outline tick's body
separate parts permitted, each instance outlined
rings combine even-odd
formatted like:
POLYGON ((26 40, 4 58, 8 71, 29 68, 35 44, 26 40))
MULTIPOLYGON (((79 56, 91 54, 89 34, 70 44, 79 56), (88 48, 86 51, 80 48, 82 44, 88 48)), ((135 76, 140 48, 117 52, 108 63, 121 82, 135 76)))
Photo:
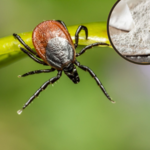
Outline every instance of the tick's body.
POLYGON ((58 70, 63 70, 64 67, 71 63, 74 63, 75 59, 75 48, 72 40, 69 33, 68 33, 66 29, 63 25, 56 21, 52 21, 54 20, 50 21, 46 21, 41 23, 34 29, 32 38, 33 40, 33 44, 36 50, 38 55, 49 65, 54 68, 58 70))
POLYGON ((75 65, 84 70, 89 72, 91 76, 95 79, 97 83, 100 87, 109 100, 113 102, 109 96, 101 83, 92 70, 85 66, 81 65, 80 64, 76 59, 76 57, 80 56, 82 54, 88 49, 94 47, 92 46, 105 45, 109 45, 105 43, 95 43, 87 46, 83 49, 77 55, 75 49, 78 45, 78 35, 82 29, 85 30, 86 36, 86 40, 88 36, 88 31, 86 27, 84 26, 79 26, 76 32, 75 37, 75 44, 73 44, 73 42, 67 29, 67 28, 63 22, 59 20, 56 21, 52 20, 48 20, 50 21, 45 21, 41 23, 34 29, 32 37, 33 44, 35 48, 36 52, 36 53, 27 45, 24 42, 17 34, 13 34, 15 38, 17 38, 26 49, 22 48, 19 48, 35 61, 41 64, 51 66, 51 69, 43 70, 39 70, 33 71, 26 73, 19 77, 22 77, 33 74, 40 73, 46 73, 58 70, 58 72, 57 76, 52 78, 43 84, 27 102, 23 107, 22 109, 18 111, 18 114, 21 114, 22 110, 26 108, 33 100, 34 98, 38 96, 40 92, 46 88, 49 84, 52 84, 60 78, 63 70, 67 76, 75 83, 77 83, 80 81, 75 65))

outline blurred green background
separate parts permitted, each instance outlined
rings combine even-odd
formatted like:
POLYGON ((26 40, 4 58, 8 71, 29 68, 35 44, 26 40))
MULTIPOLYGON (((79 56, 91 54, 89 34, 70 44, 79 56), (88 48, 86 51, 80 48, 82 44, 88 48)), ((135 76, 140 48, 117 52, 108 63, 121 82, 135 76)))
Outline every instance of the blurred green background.
MULTIPOLYGON (((11 65, 0 70, 0 148, 3 150, 50 150, 115 150, 150 150, 150 101, 149 97, 150 81, 150 67, 133 64, 121 58, 113 49, 107 48, 101 48, 97 47, 89 51, 78 59, 81 64, 88 66, 93 70, 102 82, 110 95, 118 103, 114 104, 110 103, 88 73, 78 69, 81 81, 79 84, 75 85, 68 77, 63 74, 61 78, 53 87, 50 85, 23 113, 21 116, 17 115, 16 111, 21 108, 31 95, 46 81, 57 74, 55 72, 48 74, 43 74, 35 75, 24 78, 18 79, 18 75, 34 70, 48 68, 40 65, 34 62, 29 58, 25 58, 11 65)), ((0 37, 11 35, 13 33, 32 31, 36 25, 44 20, 59 19, 64 21, 67 26, 72 25, 94 22, 106 21, 110 11, 116 0, 75 0, 25 0, 0 0, 0 37)), ((84 47, 79 46, 77 52, 84 47)))

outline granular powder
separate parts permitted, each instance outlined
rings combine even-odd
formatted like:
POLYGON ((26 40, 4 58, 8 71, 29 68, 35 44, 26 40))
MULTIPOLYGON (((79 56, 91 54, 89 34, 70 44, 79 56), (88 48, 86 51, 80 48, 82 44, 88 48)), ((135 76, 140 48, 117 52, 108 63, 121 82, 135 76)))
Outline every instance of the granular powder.
POLYGON ((143 1, 137 4, 133 7, 131 8, 131 12, 133 19, 135 23, 135 27, 131 31, 126 33, 125 32, 121 32, 123 33, 117 35, 117 34, 111 36, 112 42, 113 40, 114 45, 121 54, 126 55, 150 54, 150 0, 143 0, 143 1))

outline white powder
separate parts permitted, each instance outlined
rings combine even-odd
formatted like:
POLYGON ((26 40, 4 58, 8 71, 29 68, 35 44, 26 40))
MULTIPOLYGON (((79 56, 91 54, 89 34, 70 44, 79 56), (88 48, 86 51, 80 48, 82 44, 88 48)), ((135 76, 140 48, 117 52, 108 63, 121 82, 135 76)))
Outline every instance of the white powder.
POLYGON ((143 1, 137 4, 133 7, 132 6, 131 12, 133 19, 135 23, 135 27, 131 31, 126 33, 122 32, 121 34, 112 35, 111 38, 112 39, 115 46, 120 53, 124 55, 131 55, 146 54, 150 54, 150 0, 143 0, 143 1))

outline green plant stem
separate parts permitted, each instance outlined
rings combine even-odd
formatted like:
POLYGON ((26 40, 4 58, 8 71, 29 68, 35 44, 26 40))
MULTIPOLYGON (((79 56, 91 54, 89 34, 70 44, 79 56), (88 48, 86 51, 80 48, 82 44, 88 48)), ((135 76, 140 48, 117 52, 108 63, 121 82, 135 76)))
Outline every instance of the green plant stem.
MULTIPOLYGON (((8 36, 0 39, 0 68, 1 68, 8 65, 13 63, 22 58, 26 56, 20 49, 19 47, 23 46, 12 36, 8 36)), ((88 45, 97 42, 104 42, 110 44, 107 34, 106 23, 104 22, 99 22, 101 23, 96 23, 82 24, 85 25, 88 29, 89 33, 88 40, 85 39, 85 32, 83 31, 80 32, 79 41, 79 45, 88 45)), ((33 49, 34 49, 32 42, 32 32, 28 32, 24 33, 21 33, 19 34, 21 37, 25 42, 28 45, 33 49)), ((76 31, 79 25, 74 25, 76 26, 68 26, 69 34, 70 32, 71 37, 73 40, 73 42, 75 38, 74 37, 76 31)))

